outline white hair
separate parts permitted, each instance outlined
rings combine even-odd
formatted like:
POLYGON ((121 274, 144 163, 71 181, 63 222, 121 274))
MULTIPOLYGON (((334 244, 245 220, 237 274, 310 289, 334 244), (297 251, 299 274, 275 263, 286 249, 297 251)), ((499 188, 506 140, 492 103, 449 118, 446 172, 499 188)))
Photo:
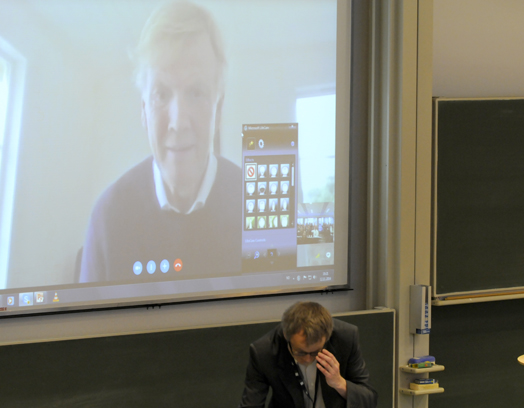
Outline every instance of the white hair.
POLYGON ((177 49, 185 38, 201 34, 207 35, 209 39, 216 58, 218 68, 217 79, 218 88, 223 92, 226 61, 222 40, 219 29, 209 11, 193 3, 186 1, 176 1, 162 4, 154 10, 146 22, 134 53, 134 57, 137 64, 135 78, 136 84, 142 92, 145 87, 147 68, 170 52, 176 53, 177 49))

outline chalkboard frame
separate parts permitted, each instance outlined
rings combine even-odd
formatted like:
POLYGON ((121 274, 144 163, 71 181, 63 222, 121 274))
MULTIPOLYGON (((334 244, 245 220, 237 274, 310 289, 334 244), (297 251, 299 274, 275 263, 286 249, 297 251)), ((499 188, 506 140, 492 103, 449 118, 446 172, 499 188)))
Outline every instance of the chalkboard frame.
MULTIPOLYGON (((240 401, 249 354, 249 344, 273 328, 278 321, 198 328, 46 342, 0 346, 0 360, 4 371, 0 396, 0 406, 19 407, 96 407, 100 408, 122 406, 131 408, 149 406, 175 406, 182 408, 209 406, 237 406, 240 401)), ((395 309, 384 309, 338 314, 333 317, 358 326, 361 346, 372 384, 379 394, 379 408, 391 408, 394 400, 394 363, 395 309)))
MULTIPOLYGON (((509 284, 505 284, 503 279, 498 280, 500 273, 491 281, 483 279, 481 273, 468 281, 466 277, 473 276, 471 271, 449 269, 449 262, 446 268, 438 265, 439 255, 442 260, 442 250, 439 254, 439 243, 444 242, 439 234, 445 227, 442 222, 443 216, 439 217, 439 211, 442 206, 442 196, 449 193, 443 185, 442 179, 440 174, 443 167, 449 166, 449 160, 446 165, 442 165, 440 158, 454 146, 449 142, 450 136, 449 132, 450 124, 442 121, 451 119, 449 118, 443 119, 442 109, 460 103, 464 112, 455 112, 455 120, 462 121, 454 123, 455 128, 464 131, 472 131, 465 125, 474 126, 480 125, 467 119, 468 110, 463 107, 481 106, 486 103, 492 105, 511 116, 507 108, 514 105, 521 109, 513 115, 524 130, 524 97, 462 98, 450 98, 434 97, 433 102, 433 178, 432 182, 433 196, 432 221, 432 270, 431 275, 434 301, 434 305, 470 302, 487 301, 497 297, 512 298, 524 298, 524 280, 509 284), (439 152, 443 147, 442 139, 448 138, 443 151, 439 152), (459 285, 452 282, 461 282, 461 278, 466 280, 459 285), (441 284, 447 279, 447 285, 441 284)), ((458 211, 454 220, 460 219, 458 211)), ((460 156, 460 149, 457 149, 456 155, 460 156)), ((479 123, 484 121, 481 115, 479 123)), ((459 191, 455 185, 455 192, 459 191)), ((503 158, 496 158, 503 161, 503 158)))

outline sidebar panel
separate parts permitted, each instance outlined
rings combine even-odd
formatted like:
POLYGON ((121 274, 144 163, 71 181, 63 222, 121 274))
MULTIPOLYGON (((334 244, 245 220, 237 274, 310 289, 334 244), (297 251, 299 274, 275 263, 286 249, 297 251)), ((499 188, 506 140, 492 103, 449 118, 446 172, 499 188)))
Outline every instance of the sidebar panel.
POLYGON ((243 125, 243 180, 242 209, 243 223, 242 246, 242 273, 253 272, 296 270, 297 264, 297 228, 296 224, 297 192, 297 183, 298 123, 283 124, 243 125))

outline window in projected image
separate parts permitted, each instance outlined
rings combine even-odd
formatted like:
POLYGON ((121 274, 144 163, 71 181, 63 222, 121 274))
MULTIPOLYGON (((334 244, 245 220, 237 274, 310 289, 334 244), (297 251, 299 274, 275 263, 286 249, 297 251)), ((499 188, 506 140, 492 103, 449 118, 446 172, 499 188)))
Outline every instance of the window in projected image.
POLYGON ((297 121, 300 125, 299 132, 300 142, 299 149, 300 171, 300 187, 299 202, 297 210, 297 266, 302 267, 314 265, 329 265, 334 263, 334 234, 335 222, 334 215, 335 193, 335 161, 336 139, 335 129, 336 119, 336 94, 297 98, 296 107, 297 121), (322 136, 319 144, 319 135, 322 136))
POLYGON ((21 100, 23 92, 23 81, 25 62, 22 56, 8 43, 0 36, 0 288, 6 288, 12 228, 12 220, 19 139, 20 134, 21 100))
POLYGON ((6 209, 11 198, 6 193, 6 187, 7 181, 5 180, 7 171, 3 169, 7 160, 5 147, 6 131, 6 124, 9 83, 8 74, 8 62, 0 55, 0 190, 1 194, 0 199, 0 231, 0 242, 1 246, 0 261, 0 287, 5 288, 7 273, 8 256, 9 254, 7 243, 9 241, 11 212, 6 209))
POLYGON ((4 143, 5 133, 5 126, 7 110, 8 92, 8 69, 7 62, 0 55, 0 167, 1 169, 2 162, 4 143))
POLYGON ((339 106, 338 92, 349 94, 348 84, 337 80, 348 77, 349 61, 337 61, 337 55, 349 55, 349 0, 256 0, 242 1, 84 0, 23 1, 0 1, 0 36, 13 45, 2 63, 0 82, 0 120, 4 120, 1 165, 0 308, 6 315, 70 309, 171 302, 332 289, 348 289, 348 173, 337 170, 349 156, 349 106, 339 106))

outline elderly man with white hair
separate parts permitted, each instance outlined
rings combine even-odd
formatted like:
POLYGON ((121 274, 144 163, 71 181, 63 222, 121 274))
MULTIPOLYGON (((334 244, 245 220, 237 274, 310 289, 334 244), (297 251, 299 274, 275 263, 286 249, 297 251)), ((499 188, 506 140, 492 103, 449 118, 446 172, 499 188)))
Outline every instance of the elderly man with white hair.
POLYGON ((241 172, 239 167, 214 152, 218 140, 224 94, 224 75, 226 60, 219 31, 209 12, 197 5, 187 2, 164 3, 153 12, 144 26, 136 51, 137 68, 136 81, 142 97, 142 122, 147 135, 152 155, 128 171, 102 194, 93 210, 83 251, 80 276, 80 282, 119 281, 145 281, 173 279, 173 258, 181 260, 176 277, 202 277, 240 271, 241 241, 240 192, 241 172), (160 268, 145 266, 151 259, 160 262, 160 268))

